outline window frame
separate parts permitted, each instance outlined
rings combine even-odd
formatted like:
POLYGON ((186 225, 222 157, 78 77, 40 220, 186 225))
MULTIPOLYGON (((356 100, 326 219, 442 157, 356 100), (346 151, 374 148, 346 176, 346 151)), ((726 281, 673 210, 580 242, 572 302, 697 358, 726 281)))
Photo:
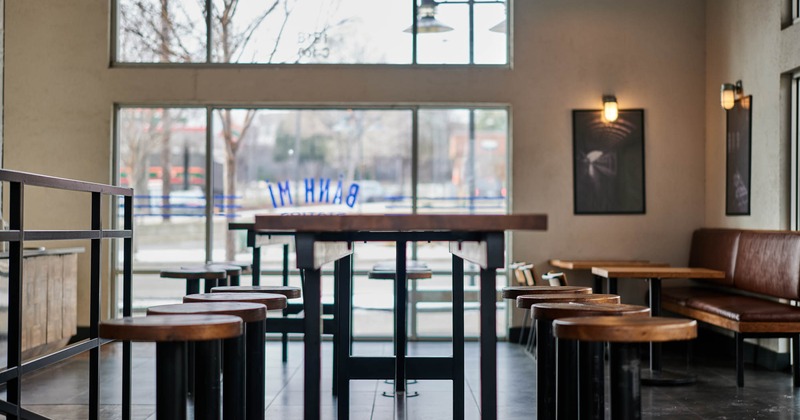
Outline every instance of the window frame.
MULTIPOLYGON (((115 103, 112 121, 112 165, 114 185, 120 185, 121 181, 120 111, 127 108, 138 108, 161 109, 172 108, 205 110, 206 119, 205 138, 205 165, 207 174, 212 174, 214 158, 214 111, 220 109, 346 110, 407 110, 411 112, 411 214, 418 214, 419 130, 419 110, 466 110, 471 114, 469 125, 470 135, 475 137, 475 111, 486 110, 504 110, 506 114, 506 147, 505 151, 507 191, 504 200, 505 209, 504 214, 511 213, 512 129, 512 110, 510 104, 483 103, 477 104, 451 103, 390 105, 354 103, 350 104, 307 104, 299 105, 271 104, 245 105, 213 103, 200 105, 196 104, 171 103, 115 103)), ((205 237, 204 252, 205 260, 210 261, 214 250, 213 226, 214 222, 213 194, 206 194, 206 212, 204 221, 205 237)), ((115 243, 111 252, 112 266, 111 284, 112 290, 119 291, 118 279, 123 270, 118 261, 118 249, 115 243)), ((422 337, 416 336, 417 314, 411 320, 412 339, 440 340, 448 337, 426 335, 422 337)), ((110 295, 109 307, 114 314, 119 311, 116 292, 110 295)), ((140 269, 132 267, 133 274, 158 274, 151 269, 140 269)), ((211 191, 214 176, 206 176, 205 191, 211 191)), ((510 236, 505 234, 506 258, 510 257, 510 236)), ((416 242, 412 244, 409 256, 415 259, 417 252, 416 242)), ((467 272, 471 284, 478 272, 467 272)), ((367 340, 391 338, 379 336, 367 336, 367 340)), ((112 221, 115 225, 120 221, 115 216, 112 221)), ((114 203, 115 208, 119 208, 119 203, 114 203)), ((418 287, 413 283, 414 290, 418 287)))
POLYGON ((790 142, 790 163, 791 167, 790 174, 790 229, 795 230, 800 230, 800 125, 800 71, 793 74, 790 86, 790 142))
MULTIPOLYGON (((462 68, 512 68, 513 58, 512 52, 513 48, 513 0, 448 0, 448 4, 469 4, 469 63, 463 64, 454 64, 436 63, 426 64, 417 62, 418 52, 418 46, 417 19, 413 19, 413 28, 411 62, 402 64, 380 63, 226 63, 211 61, 212 53, 212 31, 206 30, 206 58, 204 62, 190 62, 186 63, 168 62, 134 62, 120 61, 118 56, 119 36, 119 0, 111 0, 109 11, 110 32, 109 41, 109 67, 128 68, 145 67, 172 68, 233 68, 245 66, 252 67, 321 67, 330 68, 343 67, 347 68, 366 67, 405 67, 409 68, 420 67, 457 69, 462 68), (495 4, 505 4, 506 12, 506 62, 502 64, 474 64, 474 5, 479 4, 495 4)), ((412 5, 412 16, 417 16, 417 0, 408 0, 412 5)), ((210 13, 206 13, 206 27, 210 28, 212 24, 212 17, 210 13)), ((205 0, 207 9, 213 0, 205 0)))

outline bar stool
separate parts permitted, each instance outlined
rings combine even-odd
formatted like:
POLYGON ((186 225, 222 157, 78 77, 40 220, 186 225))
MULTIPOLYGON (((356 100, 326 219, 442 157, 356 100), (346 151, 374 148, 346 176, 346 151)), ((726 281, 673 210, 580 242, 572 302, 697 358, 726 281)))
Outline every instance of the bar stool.
MULTIPOLYGON (((301 297, 301 291, 300 287, 288 286, 255 285, 251 286, 219 286, 211 289, 211 293, 267 293, 284 295, 288 299, 296 299, 301 297)), ((288 318, 289 312, 287 302, 287 308, 283 309, 283 314, 282 318, 273 318, 268 325, 268 332, 280 332, 282 345, 282 361, 285 363, 288 359, 288 332, 303 332, 301 324, 302 320, 296 318, 292 319, 288 318), (273 327, 277 329, 269 331, 273 327)))
POLYGON ((238 265, 225 264, 221 263, 209 263, 202 266, 196 267, 190 266, 181 268, 200 270, 205 269, 218 270, 220 269, 225 271, 226 275, 223 279, 206 279, 204 286, 204 293, 211 293, 211 288, 219 286, 224 286, 228 285, 232 278, 236 278, 237 283, 243 269, 238 265))
MULTIPOLYGON (((612 419, 641 419, 640 368, 639 343, 675 341, 694 339, 697 335, 697 322, 693 320, 659 317, 635 317, 601 316, 598 317, 564 318, 553 321, 553 332, 560 346, 563 340, 573 340, 591 342, 609 342, 610 356, 610 410, 612 419)), ((593 413, 592 417, 598 416, 593 413)))
MULTIPOLYGON (((242 319, 236 316, 224 315, 175 315, 171 316, 125 317, 101 322, 99 326, 99 337, 103 338, 130 341, 156 342, 156 416, 160 419, 168 419, 185 420, 187 415, 186 398, 188 389, 186 375, 186 356, 187 342, 205 342, 211 340, 222 340, 242 336, 242 319)), ((218 406, 219 394, 208 396, 217 399, 218 406)), ((215 368, 220 369, 218 364, 215 368)))
MULTIPOLYGON (((247 394, 246 419, 263 419, 265 414, 265 382, 266 378, 265 367, 265 349, 264 340, 266 332, 266 320, 245 324, 246 356, 247 363, 246 384, 247 394)), ((286 297, 282 295, 261 293, 207 293, 184 296, 184 303, 235 302, 255 303, 265 305, 267 310, 282 309, 286 307, 286 297)))
POLYGON ((195 294, 199 293, 200 289, 199 284, 200 279, 204 281, 207 290, 210 284, 216 285, 219 280, 226 278, 227 274, 226 270, 220 267, 206 266, 197 266, 188 268, 168 269, 160 270, 160 277, 165 278, 186 279, 186 295, 195 294))
MULTIPOLYGON (((367 278, 373 280, 395 280, 397 277, 397 267, 394 261, 388 261, 375 264, 367 274, 367 278)), ((421 280, 433 278, 433 271, 423 262, 415 260, 406 261, 406 280, 421 280)), ((407 325, 406 318, 406 311, 401 311, 401 318, 395 322, 407 325)), ((419 396, 419 392, 414 391, 406 394, 407 398, 419 396)), ((394 397, 394 392, 382 392, 383 397, 394 397)), ((408 384, 416 384, 417 380, 412 380, 405 382, 408 384)), ((394 380, 386 380, 385 383, 392 384, 394 380)), ((413 312, 411 315, 412 321, 416 315, 413 312)), ((402 350, 405 355, 407 345, 402 350)), ((395 336, 397 335, 397 331, 395 331, 395 336)), ((405 304, 408 305, 407 299, 405 304)), ((407 344, 406 340, 402 341, 407 344)))
MULTIPOLYGON (((223 376, 224 380, 223 395, 223 415, 224 419, 245 419, 246 396, 245 379, 248 371, 245 350, 245 335, 223 340, 223 376)), ((219 395, 220 389, 219 369, 207 369, 210 360, 213 367, 220 357, 219 346, 215 343, 205 342, 196 344, 195 369, 195 408, 196 418, 218 419, 220 410, 218 399, 210 398, 214 395, 219 395)), ((259 303, 228 302, 190 303, 155 306, 147 309, 147 315, 178 315, 201 314, 232 315, 241 318, 245 324, 263 322, 267 316, 266 306, 259 303)))
MULTIPOLYGON (((550 324, 538 323, 535 327, 537 339, 535 355, 537 363, 537 406, 540 407, 539 414, 543 418, 555 418, 553 412, 548 412, 545 407, 555 407, 555 400, 556 392, 555 383, 552 379, 555 374, 555 347, 549 338, 552 330, 550 324)), ((541 303, 567 303, 571 302, 584 303, 619 303, 619 295, 585 293, 581 294, 571 293, 555 294, 523 295, 516 297, 516 304, 517 308, 530 310, 533 305, 541 303)), ((529 347, 528 351, 533 352, 529 347)))
POLYGON ((571 317, 608 316, 650 316, 650 309, 646 306, 618 304, 572 303, 541 303, 533 305, 532 317, 535 322, 541 325, 543 329, 549 329, 550 333, 545 333, 543 339, 549 341, 548 345, 556 349, 556 364, 539 365, 537 369, 546 370, 549 381, 555 381, 556 387, 555 400, 548 398, 544 401, 540 398, 537 410, 540 418, 548 418, 548 413, 552 413, 560 419, 590 419, 589 412, 600 415, 596 419, 602 420, 605 390, 604 385, 604 370, 603 343, 582 343, 576 347, 577 342, 562 342, 556 347, 552 333, 552 320, 571 317), (578 371, 583 372, 591 372, 590 380, 578 380, 578 371))
MULTIPOLYGON (((517 296, 532 294, 576 293, 583 294, 593 293, 591 287, 569 286, 510 286, 501 288, 501 295, 503 299, 516 300, 517 296)), ((530 329, 526 330, 527 319, 530 318, 529 309, 526 309, 524 313, 521 327, 521 331, 518 344, 522 344, 523 338, 523 332, 527 331, 528 347, 531 344, 533 335, 533 325, 530 329)))
MULTIPOLYGON (((389 280, 394 281, 397 277, 397 267, 394 261, 385 261, 373 265, 371 270, 367 273, 367 278, 373 280, 389 280)), ((415 260, 406 261, 406 280, 421 280, 433 278, 433 271, 423 262, 415 260)), ((396 321, 396 326, 398 322, 403 325, 407 325, 406 311, 399 311, 401 319, 396 321)), ((419 392, 414 391, 406 394, 407 398, 419 396, 419 392)), ((394 392, 382 392, 383 397, 394 397, 394 392)), ((407 384, 416 384, 416 380, 406 381, 407 384)), ((394 380, 387 380, 383 382, 389 384, 394 383, 394 380)), ((400 350, 405 354, 407 345, 400 350)), ((396 327, 395 329, 395 340, 397 335, 396 327)), ((407 344, 405 338, 402 343, 407 344)), ((405 304, 408 305, 407 298, 405 304)), ((411 315, 413 320, 415 315, 411 315)), ((395 288, 395 292, 399 289, 395 288)))
POLYGON ((278 286, 264 285, 242 286, 235 286, 219 286, 211 288, 211 293, 266 293, 283 295, 288 299, 295 299, 301 297, 301 288, 293 286, 278 286))
POLYGON ((240 267, 241 271, 239 275, 230 275, 228 283, 229 286, 240 286, 240 275, 248 274, 252 274, 252 264, 248 262, 234 261, 223 261, 221 262, 211 262, 208 264, 217 265, 215 264, 226 265, 231 265, 240 267))

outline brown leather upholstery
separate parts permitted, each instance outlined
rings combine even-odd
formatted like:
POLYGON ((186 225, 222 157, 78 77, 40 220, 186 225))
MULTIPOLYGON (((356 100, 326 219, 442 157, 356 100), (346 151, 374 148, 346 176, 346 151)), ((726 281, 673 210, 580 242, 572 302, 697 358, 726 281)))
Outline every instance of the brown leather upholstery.
POLYGON ((800 234, 792 232, 771 232, 743 231, 740 238, 734 278, 734 284, 737 289, 758 293, 780 298, 797 300, 800 295, 800 234))
POLYGON ((689 300, 695 298, 699 298, 711 296, 716 296, 720 294, 719 290, 707 288, 686 286, 688 287, 678 286, 680 287, 662 287, 662 302, 670 302, 682 306, 686 306, 689 300))
POLYGON ((764 298, 753 297, 736 294, 738 290, 785 299, 800 300, 800 233, 788 231, 767 231, 724 229, 699 229, 693 233, 690 266, 722 270, 726 272, 726 280, 717 282, 730 288, 730 292, 720 288, 684 287, 668 287, 663 289, 662 301, 707 312, 736 321, 772 321, 791 322, 800 321, 800 309, 764 298))
POLYGON ((729 286, 733 286, 734 273, 737 253, 742 230, 730 229, 704 229, 695 230, 692 238, 689 262, 689 267, 700 267, 722 271, 726 273, 725 279, 705 280, 729 286))
POLYGON ((777 302, 749 296, 729 294, 719 294, 715 296, 708 296, 689 299, 686 304, 687 307, 700 310, 741 322, 800 322, 800 307, 795 307, 777 302))

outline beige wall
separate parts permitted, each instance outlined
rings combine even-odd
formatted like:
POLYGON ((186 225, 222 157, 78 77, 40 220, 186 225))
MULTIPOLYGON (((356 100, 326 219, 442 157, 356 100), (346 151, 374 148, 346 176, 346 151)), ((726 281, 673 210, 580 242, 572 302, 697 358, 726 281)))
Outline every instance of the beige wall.
MULTIPOLYGON (((696 1, 541 1, 537 2, 518 2, 518 33, 516 71, 523 82, 514 101, 514 195, 513 212, 530 211, 548 213, 551 227, 547 233, 516 234, 514 244, 514 258, 542 263, 550 258, 638 258, 686 265, 691 231, 703 224, 704 190, 704 73, 705 59, 704 4, 696 1), (615 93, 621 108, 643 108, 645 112, 646 215, 579 216, 573 215, 573 199, 571 110, 578 108, 599 108, 602 93, 615 93)), ((643 285, 630 282, 621 285, 626 301, 642 301, 643 285)))
MULTIPOLYGON (((2 166, 3 146, 3 114, 4 116, 3 107, 4 102, 3 87, 3 82, 4 78, 3 74, 4 66, 4 45, 3 41, 4 37, 4 0, 0 0, 0 166, 2 166)), ((0 197, 0 203, 2 203, 2 199, 0 197)))
MULTIPOLYGON (((643 258, 684 265, 691 231, 704 224, 705 92, 718 88, 705 86, 705 4, 694 0, 550 0, 514 2, 515 38, 513 70, 498 68, 424 68, 356 66, 280 67, 233 69, 183 68, 108 68, 108 0, 28 0, 7 3, 6 50, 6 149, 4 167, 101 182, 111 181, 111 128, 113 103, 248 103, 271 104, 320 103, 477 103, 508 104, 512 107, 513 161, 513 212, 547 213, 551 219, 548 233, 515 234, 513 259, 543 263, 550 258, 643 258), (602 93, 615 93, 622 108, 645 108, 645 128, 647 214, 630 216, 573 216, 571 109, 599 107, 602 93)), ((61 203, 63 218, 79 224, 79 204, 61 203)), ((42 210, 31 216, 47 217, 42 210)))
POLYGON ((783 229, 789 227, 789 139, 782 130, 788 118, 786 96, 781 90, 781 74, 800 65, 800 35, 797 26, 781 31, 783 1, 770 0, 712 0, 707 2, 706 117, 706 194, 705 219, 708 226, 766 229, 783 229), (752 120, 751 191, 751 216, 725 216, 725 113, 719 104, 719 85, 742 80, 745 94, 753 96, 752 120))

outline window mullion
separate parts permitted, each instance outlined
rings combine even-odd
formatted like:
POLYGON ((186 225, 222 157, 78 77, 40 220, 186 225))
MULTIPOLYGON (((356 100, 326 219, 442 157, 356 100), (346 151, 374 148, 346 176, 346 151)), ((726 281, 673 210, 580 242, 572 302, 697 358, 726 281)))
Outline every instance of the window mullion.
POLYGON ((206 107, 206 136, 205 171, 206 175, 205 184, 206 210, 205 208, 206 221, 205 226, 206 230, 205 235, 205 249, 206 261, 213 261, 213 232, 214 202, 213 179, 214 179, 213 166, 214 159, 213 158, 214 151, 213 144, 213 107, 206 107))
POLYGON ((206 14, 206 25, 207 29, 206 40, 206 63, 212 63, 212 41, 213 37, 212 14, 212 0, 205 0, 206 14))

